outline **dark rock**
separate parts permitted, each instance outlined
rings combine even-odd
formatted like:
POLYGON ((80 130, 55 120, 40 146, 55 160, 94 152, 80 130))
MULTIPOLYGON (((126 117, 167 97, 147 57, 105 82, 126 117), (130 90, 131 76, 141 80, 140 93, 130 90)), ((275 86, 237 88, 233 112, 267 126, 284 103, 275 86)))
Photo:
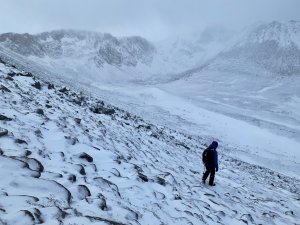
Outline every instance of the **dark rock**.
POLYGON ((4 59, 0 58, 0 63, 1 63, 5 65, 6 65, 6 62, 2 60, 4 59))
POLYGON ((159 138, 158 134, 154 133, 153 132, 150 136, 155 138, 158 139, 159 139, 159 138))
POLYGON ((28 150, 26 150, 24 154, 26 157, 32 154, 32 152, 28 150))
POLYGON ((67 93, 69 90, 65 87, 61 89, 58 91, 62 93, 67 93))
POLYGON ((14 80, 11 76, 7 76, 5 79, 12 81, 14 80))
POLYGON ((174 198, 176 200, 182 200, 182 197, 181 199, 180 195, 176 194, 174 198))
POLYGON ((141 173, 138 173, 138 177, 144 181, 144 182, 148 182, 149 180, 147 176, 141 173))
POLYGON ((188 150, 190 150, 190 148, 183 143, 175 143, 175 145, 183 147, 188 150))
POLYGON ((85 217, 87 218, 92 222, 99 221, 104 222, 111 225, 126 225, 126 224, 119 222, 108 219, 95 216, 86 215, 85 217))
POLYGON ((287 211, 286 210, 285 215, 292 215, 290 216, 294 215, 294 212, 292 211, 287 211))
POLYGON ((80 174, 84 176, 85 174, 86 176, 86 173, 84 167, 80 164, 76 164, 76 169, 80 174))
POLYGON ((24 140, 20 139, 16 139, 15 142, 15 143, 20 144, 26 144, 28 143, 24 140))
POLYGON ((35 135, 38 137, 42 138, 42 134, 41 130, 38 129, 34 131, 35 135))
POLYGON ((82 123, 81 122, 81 119, 79 118, 75 118, 74 121, 78 124, 82 123))
POLYGON ((97 166, 95 164, 91 164, 91 166, 95 172, 98 172, 97 166))
POLYGON ((72 100, 73 102, 74 103, 81 106, 85 103, 85 97, 81 95, 79 96, 77 96, 72 100))
POLYGON ((40 115, 44 115, 44 113, 43 109, 38 109, 37 108, 36 113, 40 115))
POLYGON ((86 153, 84 152, 80 154, 79 158, 87 160, 89 162, 93 162, 93 158, 89 155, 86 153))
POLYGON ((65 136, 65 137, 68 141, 69 144, 74 145, 80 141, 77 139, 77 138, 69 136, 65 136))
POLYGON ((105 196, 101 194, 99 194, 98 197, 100 199, 99 206, 102 211, 106 211, 107 209, 107 205, 105 196))
POLYGON ((36 221, 35 220, 34 216, 33 215, 30 211, 26 210, 22 210, 19 212, 23 212, 25 217, 29 217, 32 222, 36 221))
POLYGON ((37 221, 36 220, 36 224, 41 224, 45 222, 43 218, 42 219, 42 214, 39 209, 35 208, 34 209, 34 215, 37 221))
POLYGON ((11 121, 12 119, 5 116, 6 115, 1 115, 0 113, 0 120, 5 121, 11 121))
POLYGON ((3 92, 11 92, 8 88, 1 84, 0 85, 0 90, 3 92))
POLYGON ((76 176, 72 174, 70 176, 69 174, 68 180, 72 183, 76 182, 76 176))
POLYGON ((33 77, 32 73, 28 72, 24 72, 26 73, 22 73, 18 74, 21 76, 28 77, 33 77))
POLYGON ((5 136, 8 134, 8 130, 1 128, 0 129, 0 137, 5 136))
POLYGON ((100 106, 94 108, 90 108, 90 110, 94 113, 98 114, 113 115, 115 113, 115 109, 111 109, 100 106))
POLYGON ((15 72, 10 72, 6 74, 8 75, 6 76, 13 77, 17 75, 15 72))
POLYGON ((146 125, 140 124, 136 127, 138 129, 143 128, 149 130, 151 130, 151 126, 150 125, 146 125))
POLYGON ((166 183, 165 179, 164 179, 160 177, 156 177, 156 179, 157 183, 158 183, 163 186, 166 186, 166 183))
POLYGON ((54 85, 49 83, 48 86, 48 88, 49 90, 54 89, 54 85))
POLYGON ((48 104, 44 105, 47 107, 45 108, 52 108, 52 106, 48 104))
POLYGON ((32 86, 39 90, 41 90, 41 83, 39 82, 34 82, 36 83, 32 84, 32 86))
POLYGON ((111 171, 112 174, 118 177, 121 177, 121 175, 119 171, 115 168, 112 168, 111 171))

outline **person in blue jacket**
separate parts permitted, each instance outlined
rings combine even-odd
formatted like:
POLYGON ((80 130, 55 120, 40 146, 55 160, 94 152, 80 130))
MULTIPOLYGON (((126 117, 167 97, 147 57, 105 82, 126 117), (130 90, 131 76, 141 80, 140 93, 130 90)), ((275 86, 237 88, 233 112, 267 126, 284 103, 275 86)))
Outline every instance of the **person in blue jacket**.
POLYGON ((215 186, 214 180, 215 174, 218 170, 218 153, 216 150, 218 146, 218 142, 214 141, 209 145, 209 147, 203 151, 202 156, 202 160, 205 166, 206 170, 203 174, 202 180, 204 184, 205 182, 209 175, 210 175, 209 181, 209 185, 211 186, 215 186))

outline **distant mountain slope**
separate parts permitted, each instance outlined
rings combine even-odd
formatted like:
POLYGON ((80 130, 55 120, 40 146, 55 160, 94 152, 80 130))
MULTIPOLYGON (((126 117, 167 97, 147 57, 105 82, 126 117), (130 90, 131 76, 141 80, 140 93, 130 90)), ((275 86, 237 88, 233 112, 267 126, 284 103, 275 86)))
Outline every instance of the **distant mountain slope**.
POLYGON ((184 71, 197 65, 214 56, 221 50, 231 37, 232 33, 222 28, 214 27, 193 34, 178 37, 157 43, 151 43, 143 38, 139 37, 126 37, 118 38, 111 35, 93 32, 68 30, 58 30, 34 35, 26 34, 7 33, 0 35, 0 45, 12 51, 48 67, 53 71, 75 78, 103 81, 106 82, 142 81, 153 80, 158 81, 171 80, 173 74, 184 71))
POLYGON ((0 35, 0 45, 34 61, 45 66, 57 74, 91 82, 95 80, 102 82, 119 83, 130 81, 135 82, 150 82, 154 83, 165 82, 183 78, 201 71, 213 71, 255 74, 265 73, 287 75, 300 74, 300 22, 290 21, 285 23, 275 22, 257 25, 236 36, 230 31, 217 27, 208 28, 202 31, 176 37, 157 43, 152 43, 141 37, 126 37, 118 38, 111 35, 94 32, 67 30, 58 30, 34 35, 9 33, 0 35))
MULTIPOLYGON (((146 66, 150 64, 155 53, 155 49, 153 45, 146 40, 140 37, 131 37, 117 38, 109 34, 105 34, 93 32, 66 30, 57 30, 59 31, 46 32, 36 35, 8 33, 0 35, 0 44, 5 47, 21 55, 29 58, 35 61, 48 66, 52 69, 59 73, 65 73, 71 76, 75 76, 80 74, 86 77, 90 76, 94 78, 98 77, 101 78, 109 76, 109 74, 101 76, 101 72, 106 74, 110 70, 121 74, 131 70, 135 67, 143 65, 146 66)), ((122 77, 126 80, 126 75, 122 77)))
POLYGON ((100 66, 107 64, 118 66, 124 65, 129 66, 134 66, 139 62, 147 64, 147 63, 151 62, 151 57, 154 51, 154 47, 146 40, 140 37, 133 37, 117 38, 109 34, 105 34, 93 32, 66 30, 56 30, 58 31, 46 32, 35 35, 25 34, 7 33, 0 35, 0 42, 6 47, 24 56, 49 57, 58 59, 65 57, 77 58, 85 56, 90 56, 90 59, 94 59, 96 63, 100 66))
POLYGON ((290 21, 285 23, 275 22, 259 25, 247 32, 239 38, 235 44, 218 54, 216 58, 208 64, 205 68, 211 70, 215 70, 239 72, 246 72, 255 73, 255 69, 259 74, 263 69, 271 73, 286 75, 300 75, 300 22, 290 21))

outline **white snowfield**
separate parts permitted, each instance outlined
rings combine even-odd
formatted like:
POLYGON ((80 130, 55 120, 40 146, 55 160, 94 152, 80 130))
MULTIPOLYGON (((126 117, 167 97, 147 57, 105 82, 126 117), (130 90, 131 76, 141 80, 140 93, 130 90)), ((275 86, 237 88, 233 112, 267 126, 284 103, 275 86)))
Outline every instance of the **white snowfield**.
MULTIPOLYGON (((217 102, 218 97, 215 97, 213 91, 209 92, 211 98, 216 98, 211 107, 205 99, 205 95, 189 97, 196 93, 191 83, 178 82, 175 86, 167 85, 167 89, 170 93, 164 90, 166 86, 162 89, 157 87, 137 86, 127 87, 120 87, 95 84, 96 88, 107 91, 110 90, 105 98, 109 98, 113 102, 113 96, 120 101, 120 96, 122 96, 122 102, 129 102, 133 103, 127 109, 134 108, 133 112, 141 114, 147 119, 171 126, 175 129, 183 130, 186 133, 190 134, 210 137, 211 141, 214 137, 222 143, 222 153, 248 162, 266 167, 276 171, 300 179, 300 140, 298 135, 300 135, 299 123, 290 124, 288 123, 284 124, 285 120, 276 118, 272 122, 265 121, 265 115, 261 112, 255 112, 255 108, 245 109, 238 109, 231 105, 221 101, 217 102), (211 108, 211 111, 207 110, 201 107, 211 108), (213 112, 217 110, 221 112, 213 112)), ((294 118, 291 116, 284 119, 291 120, 294 118)), ((246 100, 241 96, 239 101, 246 100)), ((123 103, 116 101, 119 106, 123 103)))
POLYGON ((155 122, 149 122, 86 93, 77 91, 74 87, 65 87, 58 81, 49 82, 32 74, 17 69, 7 62, 0 61, 0 171, 1 175, 0 188, 0 224, 50 224, 76 225, 87 224, 195 224, 300 224, 300 182, 296 170, 299 166, 299 153, 293 150, 289 156, 283 152, 283 144, 298 146, 296 142, 238 120, 202 109, 195 104, 181 99, 156 88, 140 90, 136 87, 129 92, 116 88, 114 96, 109 92, 98 90, 98 94, 126 108, 122 100, 138 96, 136 103, 126 106, 155 122), (216 176, 216 187, 211 187, 201 183, 202 171, 201 154, 212 139, 212 134, 220 138, 220 169, 216 176), (251 131, 257 141, 257 146, 244 135, 244 130, 251 131), (275 148, 277 156, 265 149, 266 142, 275 148), (263 166, 262 162, 267 159, 276 164, 263 166), (252 159, 253 163, 247 162, 246 155, 252 159), (229 141, 239 140, 234 144, 229 141), (244 148, 248 143, 250 148, 244 148), (257 161, 251 156, 257 156, 257 161), (144 110, 138 110, 145 106, 144 110))

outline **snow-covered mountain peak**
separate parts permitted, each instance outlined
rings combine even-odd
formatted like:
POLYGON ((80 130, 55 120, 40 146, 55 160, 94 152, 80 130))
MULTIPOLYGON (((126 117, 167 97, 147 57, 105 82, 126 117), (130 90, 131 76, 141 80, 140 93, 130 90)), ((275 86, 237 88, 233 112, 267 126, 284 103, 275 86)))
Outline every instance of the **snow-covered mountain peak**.
POLYGON ((275 21, 267 24, 260 24, 246 31, 238 37, 236 41, 219 54, 205 66, 205 69, 238 73, 257 74, 269 74, 292 75, 300 75, 300 23, 296 21, 291 21, 283 23, 275 21))
MULTIPOLYGON (((262 24, 256 27, 252 30, 251 29, 250 34, 247 35, 245 42, 246 41, 250 43, 258 43, 271 42, 271 41, 275 42, 278 46, 283 47, 292 47, 296 46, 300 49, 300 23, 299 21, 295 21, 291 20, 293 21, 283 22, 273 21, 273 22, 266 24, 262 24)), ((242 43, 241 41, 240 44, 242 43)))

